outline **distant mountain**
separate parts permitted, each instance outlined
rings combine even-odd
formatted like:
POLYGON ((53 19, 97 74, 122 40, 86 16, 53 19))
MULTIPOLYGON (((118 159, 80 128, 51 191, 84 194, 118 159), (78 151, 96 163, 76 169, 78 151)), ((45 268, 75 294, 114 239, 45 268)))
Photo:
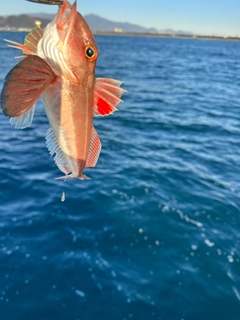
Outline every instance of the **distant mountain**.
MULTIPOLYGON (((137 25, 126 22, 119 22, 113 21, 106 19, 94 14, 89 14, 84 16, 92 31, 95 32, 106 32, 129 33, 146 33, 155 34, 162 33, 162 34, 190 36, 193 35, 189 32, 187 32, 180 30, 176 31, 172 29, 166 29, 159 31, 154 28, 147 28, 137 25)), ((43 23, 40 25, 44 28, 54 17, 54 14, 45 13, 41 12, 42 13, 34 13, 26 15, 0 17, 0 28, 13 28, 17 29, 22 28, 31 28, 35 26, 35 21, 39 20, 43 23)))
POLYGON ((163 30, 159 31, 160 33, 167 34, 177 35, 181 36, 179 35, 188 36, 193 36, 193 33, 186 31, 181 30, 165 29, 161 29, 163 30))
POLYGON ((84 16, 92 31, 113 32, 111 31, 123 32, 144 33, 158 33, 158 30, 157 30, 153 28, 147 28, 137 25, 125 22, 117 22, 106 19, 93 14, 91 14, 84 16))
MULTIPOLYGON (((0 28, 17 28, 15 29, 24 28, 32 28, 35 26, 35 22, 37 18, 31 17, 27 15, 22 14, 22 15, 15 16, 13 15, 5 17, 0 16, 0 28)), ((49 22, 49 20, 45 19, 41 19, 42 25, 42 27, 45 27, 49 22)))
POLYGON ((55 16, 55 14, 44 13, 42 12, 40 13, 36 13, 28 14, 29 16, 41 19, 46 19, 51 21, 55 16))
MULTIPOLYGON (((91 14, 84 16, 92 31, 110 32, 123 32, 144 33, 158 33, 158 30, 157 30, 153 28, 147 28, 137 25, 129 23, 117 22, 106 19, 101 17, 94 14, 91 14)), ((54 14, 41 13, 35 13, 31 14, 28 14, 32 17, 34 17, 40 19, 47 19, 52 20, 54 16, 54 14)))

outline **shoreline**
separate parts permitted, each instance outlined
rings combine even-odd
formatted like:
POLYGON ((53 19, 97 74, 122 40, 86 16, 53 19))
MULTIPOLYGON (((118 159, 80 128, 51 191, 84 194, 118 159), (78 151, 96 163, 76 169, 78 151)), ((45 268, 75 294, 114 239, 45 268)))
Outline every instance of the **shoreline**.
POLYGON ((236 37, 225 37, 217 36, 197 35, 191 35, 171 34, 167 34, 142 33, 133 33, 129 32, 127 33, 121 32, 123 33, 111 32, 107 32, 93 31, 93 34, 96 35, 101 35, 120 36, 129 36, 144 37, 163 38, 189 39, 210 40, 214 40, 233 41, 240 41, 240 38, 236 37))
MULTIPOLYGON (((175 34, 147 33, 126 32, 108 32, 96 31, 92 30, 93 34, 96 35, 117 36, 143 37, 161 38, 182 39, 203 40, 211 40, 226 41, 230 41, 239 42, 240 38, 236 37, 225 37, 217 36, 197 35, 189 35, 175 34)), ((0 28, 0 32, 30 32, 32 28, 0 28)))

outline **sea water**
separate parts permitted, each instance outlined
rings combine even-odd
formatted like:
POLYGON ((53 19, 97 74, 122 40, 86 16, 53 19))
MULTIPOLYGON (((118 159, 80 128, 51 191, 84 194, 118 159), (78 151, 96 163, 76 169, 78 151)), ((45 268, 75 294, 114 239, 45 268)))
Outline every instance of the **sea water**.
MULTIPOLYGON (((76 180, 60 181, 54 179, 62 175, 49 155, 45 142, 45 135, 49 125, 41 103, 38 103, 32 127, 22 130, 15 130, 5 115, 0 116, 0 320, 7 320, 126 320, 130 319, 143 320, 240 320, 240 103, 240 42, 136 37, 96 36, 100 54, 96 72, 98 77, 109 77, 124 81, 123 87, 128 91, 123 96, 124 103, 119 105, 119 111, 108 117, 93 119, 102 143, 102 151, 96 167, 84 171, 92 180, 84 181, 76 180), (63 191, 65 202, 60 201, 63 191)), ((26 33, 0 32, 0 88, 6 75, 17 62, 13 57, 20 53, 7 47, 2 38, 22 42, 26 33)))

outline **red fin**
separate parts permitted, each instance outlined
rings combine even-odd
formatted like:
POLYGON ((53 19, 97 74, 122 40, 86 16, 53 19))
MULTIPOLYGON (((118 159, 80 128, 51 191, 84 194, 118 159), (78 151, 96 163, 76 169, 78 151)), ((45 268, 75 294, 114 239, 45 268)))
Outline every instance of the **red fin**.
POLYGON ((122 82, 117 80, 104 78, 98 78, 96 80, 94 96, 94 115, 97 116, 103 116, 108 115, 112 113, 117 110, 117 105, 122 101, 120 98, 125 91, 124 89, 120 88, 120 86, 122 82))
POLYGON ((12 44, 7 46, 21 50, 22 50, 24 55, 31 55, 36 54, 37 49, 37 45, 39 41, 42 37, 43 33, 43 29, 42 29, 38 27, 33 28, 30 32, 25 38, 24 44, 23 44, 13 41, 5 39, 5 41, 10 43, 12 44))
POLYGON ((94 167, 96 164, 99 157, 99 156, 101 149, 101 143, 95 128, 93 126, 92 128, 91 139, 89 152, 88 155, 87 162, 85 167, 94 167))
POLYGON ((21 61, 10 71, 5 80, 4 86, 1 95, 1 107, 3 110, 4 114, 10 117, 17 117, 24 113, 29 111, 29 110, 37 101, 46 88, 54 81, 56 77, 49 65, 42 59, 37 56, 28 56, 27 58, 21 61))
POLYGON ((70 4, 68 1, 64 1, 59 13, 57 21, 57 28, 61 30, 64 30, 64 27, 68 24, 70 20, 75 21, 73 14, 74 15, 76 16, 76 4, 77 6, 76 0, 72 6, 70 4))

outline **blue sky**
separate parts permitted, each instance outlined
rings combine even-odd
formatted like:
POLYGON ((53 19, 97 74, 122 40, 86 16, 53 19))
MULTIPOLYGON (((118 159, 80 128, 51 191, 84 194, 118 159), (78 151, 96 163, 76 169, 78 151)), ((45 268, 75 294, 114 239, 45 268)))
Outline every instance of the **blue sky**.
MULTIPOLYGON (((235 35, 240 36, 240 0, 168 0, 110 0, 78 0, 78 9, 83 15, 93 13, 108 19, 118 21, 135 23, 147 27, 154 27, 160 30, 162 29, 171 28, 175 30, 180 30, 189 31, 200 34, 235 35)), ((56 6, 41 5, 28 2, 24 0, 1 0, 0 9, 0 15, 5 15, 25 13, 47 12, 52 13, 56 12, 57 8, 56 6)))

